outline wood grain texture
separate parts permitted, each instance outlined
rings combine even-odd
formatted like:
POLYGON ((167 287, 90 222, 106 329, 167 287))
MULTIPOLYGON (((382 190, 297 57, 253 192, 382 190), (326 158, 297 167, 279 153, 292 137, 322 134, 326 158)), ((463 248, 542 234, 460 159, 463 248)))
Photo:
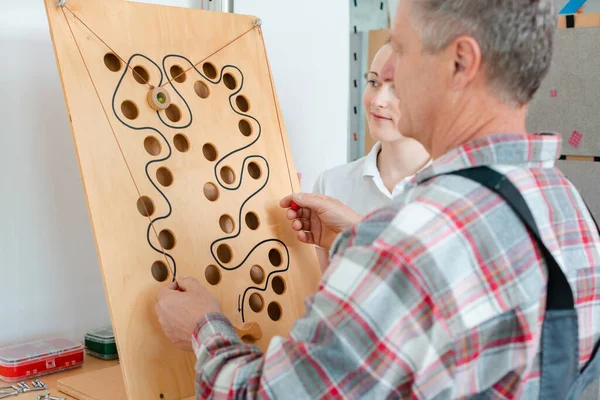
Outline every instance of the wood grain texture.
POLYGON ((558 21, 558 27, 562 29, 563 28, 567 28, 567 19, 571 17, 574 19, 574 28, 595 27, 600 27, 600 13, 583 13, 581 14, 577 14, 570 16, 564 15, 560 15, 558 21))
POLYGON ((174 277, 160 262, 176 266, 176 276, 195 276, 219 299, 224 313, 237 328, 245 322, 258 322, 263 336, 255 344, 264 350, 274 335, 287 335, 296 319, 305 312, 303 300, 317 289, 320 274, 313 247, 299 244, 279 200, 299 187, 268 64, 260 28, 253 28, 254 17, 112 0, 68 0, 68 10, 55 7, 56 0, 45 0, 47 13, 66 100, 105 287, 129 398, 180 399, 194 394, 194 355, 176 350, 163 335, 154 312, 159 284, 154 277, 169 281, 174 277), (180 113, 180 119, 172 122, 173 112, 152 110, 147 100, 149 85, 137 82, 142 74, 152 86, 160 86, 182 69, 187 74, 164 86, 180 113), (198 65, 199 72, 189 68, 245 32, 241 38, 198 65), (218 199, 210 201, 203 191, 206 183, 218 188, 218 199), (116 62, 107 46, 139 72, 135 74, 122 62, 116 62), (263 277, 253 281, 249 271, 258 265, 263 277), (148 222, 145 212, 150 211, 160 242, 148 222), (160 253, 161 244, 166 247, 169 259, 160 253), (209 284, 217 270, 218 284, 209 284), (282 313, 277 321, 272 320, 278 308, 282 313), (138 204, 141 194, 149 199, 138 204), (91 28, 106 44, 90 32, 91 28))
POLYGON ((85 373, 61 379, 57 381, 57 387, 59 391, 72 397, 79 400, 127 400, 127 394, 125 388, 120 364, 112 367, 102 369, 97 371, 85 373))

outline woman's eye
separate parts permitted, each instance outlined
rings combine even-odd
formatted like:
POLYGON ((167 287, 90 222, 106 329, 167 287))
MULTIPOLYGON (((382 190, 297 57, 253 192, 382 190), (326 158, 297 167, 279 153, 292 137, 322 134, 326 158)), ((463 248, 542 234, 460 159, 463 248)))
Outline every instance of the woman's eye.
POLYGON ((366 83, 370 86, 374 87, 378 87, 378 82, 374 80, 370 80, 366 83))

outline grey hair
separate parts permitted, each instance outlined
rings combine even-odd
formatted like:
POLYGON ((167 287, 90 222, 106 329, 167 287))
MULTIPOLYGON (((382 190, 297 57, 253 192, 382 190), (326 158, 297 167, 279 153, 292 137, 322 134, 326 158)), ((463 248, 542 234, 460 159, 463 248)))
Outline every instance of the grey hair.
POLYGON ((553 44, 557 21, 553 0, 414 0, 415 27, 421 36, 425 52, 436 53, 444 49, 457 38, 462 35, 472 36, 478 42, 482 53, 482 65, 488 80, 502 101, 522 106, 528 103, 540 86, 550 67, 553 53, 553 44))

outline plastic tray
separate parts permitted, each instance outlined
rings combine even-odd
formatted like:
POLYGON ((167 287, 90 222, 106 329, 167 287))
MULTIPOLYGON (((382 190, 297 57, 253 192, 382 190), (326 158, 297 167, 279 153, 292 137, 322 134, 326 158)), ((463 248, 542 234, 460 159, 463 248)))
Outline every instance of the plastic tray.
POLYGON ((83 353, 84 347, 81 343, 76 342, 63 338, 41 340, 2 348, 0 348, 0 378, 9 382, 14 382, 52 373, 81 366, 83 363, 84 357, 83 353))
POLYGON ((101 328, 90 331, 86 334, 85 339, 86 352, 91 355, 106 360, 110 360, 118 358, 117 347, 113 331, 111 326, 101 328))

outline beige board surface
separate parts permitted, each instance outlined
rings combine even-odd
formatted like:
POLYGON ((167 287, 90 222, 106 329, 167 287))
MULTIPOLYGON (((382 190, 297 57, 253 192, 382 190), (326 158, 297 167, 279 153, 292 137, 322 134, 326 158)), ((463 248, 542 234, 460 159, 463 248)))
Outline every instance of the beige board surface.
POLYGON ((96 371, 76 375, 58 380, 57 387, 59 391, 79 400, 127 400, 127 396, 124 383, 120 364, 112 367, 106 368, 96 371))
POLYGON ((56 0, 45 0, 46 8, 69 115, 125 381, 128 398, 180 399, 194 394, 194 354, 176 350, 162 332, 154 311, 158 287, 174 278, 169 270, 174 268, 177 276, 195 276, 219 299, 224 313, 237 328, 247 321, 259 324, 263 337, 254 343, 264 350, 274 335, 287 335, 296 319, 305 312, 303 300, 317 289, 320 274, 313 247, 299 244, 279 200, 299 187, 274 90, 260 27, 253 27, 254 17, 112 0, 67 0, 67 8, 56 7, 56 0), (163 85, 177 109, 155 112, 146 99, 151 86, 163 85), (218 189, 218 199, 210 200, 212 192, 203 190, 208 183, 218 189), (120 62, 107 46, 125 61, 120 62))
POLYGON ((527 126, 529 132, 552 131, 559 132, 563 137, 562 153, 568 155, 600 156, 600 114, 598 108, 600 97, 600 83, 599 74, 600 47, 598 43, 600 36, 600 14, 579 14, 570 17, 574 28, 566 28, 567 16, 560 16, 559 27, 555 39, 555 48, 552 65, 548 75, 539 89, 529 107, 527 126), (580 135, 582 141, 569 143, 572 136, 575 140, 580 135))

